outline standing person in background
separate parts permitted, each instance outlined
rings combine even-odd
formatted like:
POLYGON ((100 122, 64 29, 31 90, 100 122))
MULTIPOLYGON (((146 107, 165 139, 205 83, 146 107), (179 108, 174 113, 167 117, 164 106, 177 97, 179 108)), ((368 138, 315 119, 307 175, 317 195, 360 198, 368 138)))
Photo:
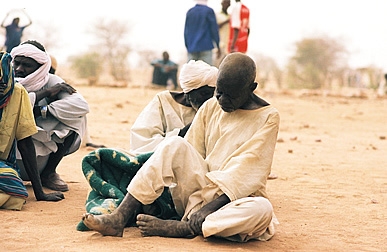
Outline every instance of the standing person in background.
POLYGON ((216 17, 218 25, 219 30, 220 40, 221 55, 220 57, 215 59, 215 66, 219 67, 220 63, 227 54, 228 52, 228 47, 227 49, 229 38, 229 18, 228 9, 230 6, 230 0, 222 0, 221 5, 222 7, 220 12, 216 13, 216 17))
POLYGON ((221 49, 219 45, 219 31, 216 19, 215 13, 212 8, 207 6, 207 0, 196 0, 196 5, 187 11, 185 22, 184 35, 185 45, 187 49, 188 53, 188 61, 193 60, 201 60, 209 64, 209 65, 213 65, 212 55, 212 51, 215 47, 214 46, 215 43, 217 50, 217 58, 219 58, 221 54, 221 49))
POLYGON ((164 86, 168 88, 168 89, 172 89, 171 87, 176 90, 178 86, 177 81, 177 77, 178 65, 174 62, 169 59, 169 53, 165 51, 162 54, 162 59, 152 60, 151 64, 154 68, 152 78, 152 83, 158 85, 164 86))
MULTIPOLYGON (((101 145, 95 144, 93 143, 91 137, 89 133, 88 126, 87 126, 85 131, 84 140, 82 141, 84 146, 94 148, 102 148, 106 147, 105 145, 101 145)), ((51 62, 51 66, 49 72, 51 74, 55 74, 57 69, 58 64, 56 59, 54 56, 50 55, 51 62)))
POLYGON ((229 52, 237 52, 246 53, 248 46, 248 39, 250 31, 249 21, 250 11, 245 5, 241 3, 241 0, 235 0, 237 4, 233 8, 231 13, 230 26, 229 52))
POLYGON ((32 22, 30 18, 27 13, 23 10, 23 12, 29 21, 30 22, 26 25, 21 27, 19 25, 20 18, 18 17, 14 18, 11 24, 6 26, 4 24, 7 18, 10 14, 12 12, 8 12, 1 25, 1 27, 6 29, 6 36, 5 43, 6 51, 9 53, 13 48, 17 46, 21 43, 21 39, 24 29, 32 24, 32 22))

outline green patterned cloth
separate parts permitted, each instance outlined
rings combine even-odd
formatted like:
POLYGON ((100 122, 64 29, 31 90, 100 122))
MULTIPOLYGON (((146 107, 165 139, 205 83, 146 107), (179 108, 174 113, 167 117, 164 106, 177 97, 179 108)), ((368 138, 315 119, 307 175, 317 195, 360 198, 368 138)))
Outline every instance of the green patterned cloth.
MULTIPOLYGON (((86 179, 91 186, 91 190, 88 194, 86 202, 86 212, 96 215, 109 214, 117 208, 124 198, 127 192, 126 188, 136 173, 154 152, 139 155, 134 158, 118 150, 107 148, 100 148, 90 153, 82 159, 82 170, 86 179)), ((147 208, 157 212, 157 214, 148 213, 163 219, 179 219, 175 211, 173 202, 167 187, 163 193, 152 205, 147 208)), ((88 231, 88 229, 81 220, 75 228, 79 231, 88 231)), ((126 226, 130 226, 135 224, 132 219, 126 226)))

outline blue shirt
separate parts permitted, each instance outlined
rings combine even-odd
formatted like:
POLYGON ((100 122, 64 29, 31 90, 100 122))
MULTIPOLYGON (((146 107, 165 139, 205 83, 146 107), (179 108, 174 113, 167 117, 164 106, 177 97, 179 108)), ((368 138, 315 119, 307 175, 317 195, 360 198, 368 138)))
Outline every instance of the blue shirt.
POLYGON ((219 47, 219 32, 215 14, 212 8, 205 5, 196 4, 195 6, 188 10, 186 16, 184 32, 185 45, 189 53, 193 53, 198 52, 212 50, 215 44, 218 49, 219 47))
POLYGON ((12 49, 13 48, 17 46, 21 43, 21 40, 22 34, 25 28, 25 26, 23 27, 18 27, 20 26, 13 24, 9 24, 11 25, 6 26, 6 36, 5 45, 7 48, 7 52, 10 52, 12 49))

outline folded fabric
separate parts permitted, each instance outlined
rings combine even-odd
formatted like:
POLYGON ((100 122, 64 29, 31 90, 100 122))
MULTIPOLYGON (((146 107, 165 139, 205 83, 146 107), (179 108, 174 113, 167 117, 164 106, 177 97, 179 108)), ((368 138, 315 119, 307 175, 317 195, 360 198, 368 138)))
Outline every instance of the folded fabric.
MULTIPOLYGON (((117 208, 124 198, 127 192, 126 189, 131 180, 137 172, 153 153, 147 153, 132 157, 118 150, 109 148, 100 148, 90 153, 82 159, 82 171, 92 190, 88 194, 85 205, 87 213, 96 215, 109 214, 117 208)), ((164 219, 175 219, 179 218, 175 211, 173 202, 167 187, 163 193, 152 205, 149 209, 158 209, 152 215, 164 219)), ((88 229, 81 220, 75 228, 79 231, 88 231, 88 229)), ((127 224, 127 226, 135 225, 132 219, 127 224)))
MULTIPOLYGON (((22 179, 20 177, 18 172, 4 161, 0 161, 0 192, 10 196, 9 199, 16 198, 19 203, 16 208, 12 208, 15 210, 21 210, 21 208, 25 202, 25 201, 28 196, 27 190, 23 183, 22 179)), ((0 208, 5 207, 1 203, 0 208)), ((3 202, 4 204, 9 200, 3 202)))

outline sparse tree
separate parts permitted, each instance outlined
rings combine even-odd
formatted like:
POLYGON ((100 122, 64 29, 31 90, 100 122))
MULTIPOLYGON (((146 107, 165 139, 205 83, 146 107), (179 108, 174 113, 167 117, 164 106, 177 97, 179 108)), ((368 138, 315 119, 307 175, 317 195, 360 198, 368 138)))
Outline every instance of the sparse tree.
POLYGON ((264 89, 267 83, 267 82, 271 80, 275 81, 276 84, 278 88, 282 88, 282 72, 275 60, 273 58, 260 54, 254 54, 253 57, 256 63, 257 67, 257 73, 259 81, 260 87, 264 89))
POLYGON ((150 67, 150 63, 155 59, 159 58, 161 54, 157 51, 153 50, 141 50, 137 52, 140 57, 140 59, 138 65, 141 68, 150 67))
POLYGON ((102 63, 101 56, 97 53, 93 52, 91 53, 87 53, 82 55, 70 57, 69 59, 71 63, 72 67, 73 70, 77 72, 78 77, 83 78, 87 78, 89 82, 89 85, 93 85, 97 83, 103 66, 102 67, 102 63))
POLYGON ((97 43, 98 49, 103 57, 107 64, 111 74, 115 80, 120 81, 125 81, 129 79, 129 75, 128 56, 131 50, 129 45, 127 36, 130 30, 127 21, 109 20, 101 19, 94 23, 92 33, 95 38, 97 43))
POLYGON ((329 88, 331 85, 332 78, 338 78, 347 64, 347 57, 348 55, 346 50, 342 43, 337 40, 324 36, 323 37, 309 38, 305 38, 297 42, 296 43, 296 51, 294 56, 290 60, 287 68, 289 86, 295 88, 308 88, 312 89, 325 88, 329 88))

